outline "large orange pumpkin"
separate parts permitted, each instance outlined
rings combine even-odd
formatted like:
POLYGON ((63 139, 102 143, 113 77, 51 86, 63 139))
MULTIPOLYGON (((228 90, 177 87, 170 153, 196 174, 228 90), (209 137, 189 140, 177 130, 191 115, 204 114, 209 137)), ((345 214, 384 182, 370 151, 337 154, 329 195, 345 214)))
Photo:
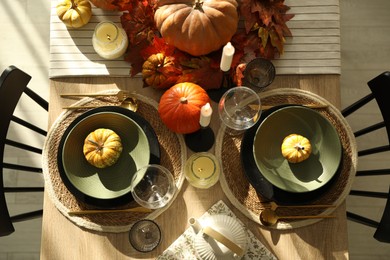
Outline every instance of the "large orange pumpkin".
POLYGON ((209 96, 203 88, 196 84, 188 82, 178 83, 167 90, 162 96, 160 100, 158 110, 160 117, 165 125, 172 131, 177 133, 184 134, 192 133, 200 129, 200 122, 199 124, 201 107, 210 102, 209 96))
POLYGON ((217 50, 231 40, 237 29, 238 23, 237 3, 236 0, 159 0, 157 9, 154 18, 157 27, 167 43, 173 45, 179 49, 195 56, 204 55, 217 50))

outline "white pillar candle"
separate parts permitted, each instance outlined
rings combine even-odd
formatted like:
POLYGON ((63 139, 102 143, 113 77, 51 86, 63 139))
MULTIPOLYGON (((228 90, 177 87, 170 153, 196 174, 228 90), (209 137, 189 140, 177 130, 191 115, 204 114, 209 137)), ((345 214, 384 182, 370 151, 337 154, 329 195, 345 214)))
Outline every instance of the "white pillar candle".
POLYGON ((200 124, 202 127, 206 127, 210 124, 212 113, 212 108, 209 103, 208 103, 201 107, 200 120, 200 124))
POLYGON ((121 57, 125 52, 128 46, 128 39, 126 33, 123 29, 118 27, 114 22, 105 21, 98 24, 95 29, 92 40, 93 46, 95 50, 98 55, 105 59, 115 59, 121 57))
POLYGON ((223 71, 229 71, 232 63, 233 56, 235 52, 235 48, 233 46, 229 41, 223 48, 223 50, 220 65, 220 69, 223 71))

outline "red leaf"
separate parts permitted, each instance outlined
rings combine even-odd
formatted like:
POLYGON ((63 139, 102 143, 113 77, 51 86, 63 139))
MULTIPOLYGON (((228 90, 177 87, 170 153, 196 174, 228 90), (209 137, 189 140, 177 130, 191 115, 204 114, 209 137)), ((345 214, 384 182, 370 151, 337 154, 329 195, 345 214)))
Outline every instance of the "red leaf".
POLYGON ((149 41, 145 39, 145 40, 141 42, 136 45, 129 45, 128 50, 128 51, 125 55, 125 61, 127 61, 131 63, 131 68, 130 72, 131 76, 134 76, 142 71, 142 66, 144 62, 144 58, 140 55, 140 52, 148 46, 149 46, 150 42, 149 41))
POLYGON ((137 44, 145 39, 151 40, 154 35, 156 31, 154 20, 154 7, 146 2, 144 1, 136 1, 131 7, 127 9, 127 13, 125 11, 121 17, 121 23, 129 38, 129 42, 134 45, 137 44))
POLYGON ((150 55, 158 53, 162 53, 167 56, 172 56, 175 51, 175 47, 167 44, 164 39, 156 36, 155 38, 154 36, 152 43, 146 48, 141 52, 141 55, 145 58, 143 59, 147 59, 150 55))

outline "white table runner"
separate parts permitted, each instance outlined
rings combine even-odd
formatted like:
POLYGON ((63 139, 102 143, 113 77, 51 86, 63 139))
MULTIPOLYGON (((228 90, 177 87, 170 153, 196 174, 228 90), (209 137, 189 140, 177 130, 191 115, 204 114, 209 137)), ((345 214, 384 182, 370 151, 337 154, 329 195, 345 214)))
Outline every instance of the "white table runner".
MULTIPOLYGON (((293 36, 286 39, 285 48, 285 53, 278 59, 273 60, 277 74, 340 74, 341 59, 340 50, 340 23, 339 0, 286 0, 285 4, 291 7, 290 13, 296 15, 287 24, 292 32, 293 36)), ((93 14, 89 23, 84 27, 77 29, 69 29, 61 22, 56 13, 56 5, 59 0, 52 0, 50 27, 50 54, 49 77, 52 78, 64 76, 130 76, 130 64, 121 58, 116 60, 104 60, 96 54, 92 46, 92 38, 93 30, 100 21, 110 20, 120 25, 120 12, 112 12, 93 7, 92 10, 93 14)))

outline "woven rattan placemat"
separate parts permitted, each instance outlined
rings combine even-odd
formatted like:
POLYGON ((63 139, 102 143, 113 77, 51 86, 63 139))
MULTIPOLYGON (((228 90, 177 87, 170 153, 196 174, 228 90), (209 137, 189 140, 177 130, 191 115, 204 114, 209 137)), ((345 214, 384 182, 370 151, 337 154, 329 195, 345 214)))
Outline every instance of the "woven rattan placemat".
MULTIPOLYGON (((73 120, 86 111, 85 109, 64 111, 55 122, 50 130, 45 143, 43 154, 43 170, 45 181, 45 188, 53 202, 60 212, 76 224, 85 228, 98 231, 111 232, 123 232, 128 231, 132 224, 136 221, 142 218, 147 218, 151 219, 155 218, 164 211, 167 207, 161 209, 155 210, 151 213, 109 213, 79 216, 70 216, 67 212, 96 208, 79 201, 78 201, 62 182, 59 172, 57 162, 57 152, 61 138, 66 129, 73 120)), ((157 102, 142 96, 134 94, 139 103, 137 113, 144 117, 150 124, 157 135, 160 146, 161 158, 160 164, 170 170, 174 177, 178 189, 179 191, 184 181, 183 168, 186 158, 186 147, 182 136, 174 133, 165 126, 160 119, 157 109, 157 102)), ((119 104, 115 97, 106 97, 97 99, 85 98, 76 103, 75 105, 102 106, 119 104)), ((130 208, 138 205, 135 201, 117 208, 130 208)), ((114 91, 103 92, 109 93, 114 91)))
MULTIPOLYGON (((357 164, 357 155, 355 138, 351 129, 345 119, 337 109, 325 99, 317 95, 307 91, 296 89, 277 89, 261 92, 261 100, 263 105, 298 104, 327 104, 328 107, 317 110, 329 120, 335 127, 339 135, 342 144, 343 152, 343 156, 340 173, 324 195, 314 201, 313 204, 329 204, 338 205, 345 199, 349 192, 355 175, 357 164)), ((239 135, 233 136, 226 133, 224 126, 221 126, 217 135, 216 148, 216 155, 220 159, 223 170, 223 174, 220 178, 221 185, 225 193, 233 205, 249 218, 260 224, 259 217, 261 210, 261 203, 266 201, 253 187, 246 178, 240 158, 240 151, 243 135, 239 135)), ((335 208, 321 209, 301 209, 279 208, 277 211, 279 215, 307 215, 330 214, 335 208)), ((280 220, 273 228, 280 229, 289 229, 308 225, 320 221, 319 219, 305 219, 307 220, 284 221, 280 220)))

